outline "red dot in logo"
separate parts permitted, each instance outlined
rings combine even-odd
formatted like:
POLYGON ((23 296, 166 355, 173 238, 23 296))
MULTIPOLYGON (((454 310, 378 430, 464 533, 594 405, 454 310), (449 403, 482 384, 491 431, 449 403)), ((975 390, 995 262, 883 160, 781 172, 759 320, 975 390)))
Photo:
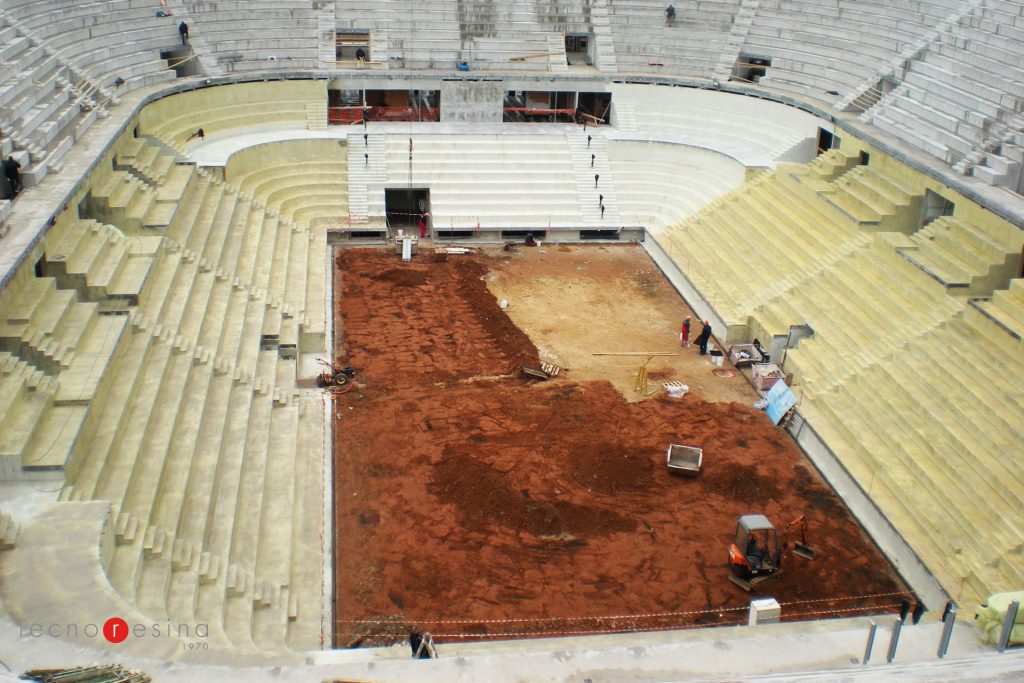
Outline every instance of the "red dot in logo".
POLYGON ((123 642, 128 636, 128 626, 125 620, 117 617, 114 617, 107 620, 103 626, 103 636, 111 643, 117 644, 123 642))

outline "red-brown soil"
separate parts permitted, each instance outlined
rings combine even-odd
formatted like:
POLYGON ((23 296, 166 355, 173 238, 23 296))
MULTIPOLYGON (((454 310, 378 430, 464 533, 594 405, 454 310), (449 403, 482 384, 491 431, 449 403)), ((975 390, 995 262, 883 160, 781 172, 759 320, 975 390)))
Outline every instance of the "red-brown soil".
POLYGON ((356 388, 335 401, 336 645, 379 644, 404 637, 411 628, 431 631, 439 641, 476 637, 621 631, 744 622, 750 596, 727 580, 726 556, 739 514, 764 513, 781 529, 794 517, 806 513, 817 560, 787 557, 781 581, 759 592, 782 602, 784 618, 813 618, 877 607, 891 609, 910 594, 895 573, 788 437, 759 412, 740 404, 664 398, 629 402, 606 381, 527 381, 516 372, 520 364, 537 360, 535 347, 501 310, 484 280, 492 256, 473 254, 435 261, 423 253, 406 265, 385 250, 349 249, 337 253, 338 357, 357 368, 356 388), (699 478, 683 478, 667 473, 664 452, 671 442, 703 447, 705 464, 699 478))

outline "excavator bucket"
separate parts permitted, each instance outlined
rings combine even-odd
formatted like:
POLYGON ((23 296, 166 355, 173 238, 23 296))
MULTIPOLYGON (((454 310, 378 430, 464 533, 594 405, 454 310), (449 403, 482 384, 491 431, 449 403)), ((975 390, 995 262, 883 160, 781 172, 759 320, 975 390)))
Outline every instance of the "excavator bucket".
POLYGON ((795 542, 793 548, 794 554, 805 558, 811 560, 815 558, 816 554, 815 550, 806 544, 799 542, 795 542))

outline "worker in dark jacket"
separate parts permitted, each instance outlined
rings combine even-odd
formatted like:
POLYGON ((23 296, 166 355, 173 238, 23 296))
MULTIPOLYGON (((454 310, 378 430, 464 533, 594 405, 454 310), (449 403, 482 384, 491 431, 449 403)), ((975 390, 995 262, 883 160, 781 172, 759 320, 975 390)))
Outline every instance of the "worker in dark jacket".
POLYGON ((21 191, 22 187, 20 175, 21 164, 10 155, 3 163, 4 174, 11 187, 12 196, 16 195, 21 191))
POLYGON ((699 335, 695 340, 699 348, 700 355, 706 355, 708 343, 712 333, 712 329, 708 320, 703 320, 703 327, 699 335))
POLYGON ((187 43, 189 35, 189 28, 186 22, 182 21, 179 25, 178 29, 181 37, 182 43, 184 45, 187 43))

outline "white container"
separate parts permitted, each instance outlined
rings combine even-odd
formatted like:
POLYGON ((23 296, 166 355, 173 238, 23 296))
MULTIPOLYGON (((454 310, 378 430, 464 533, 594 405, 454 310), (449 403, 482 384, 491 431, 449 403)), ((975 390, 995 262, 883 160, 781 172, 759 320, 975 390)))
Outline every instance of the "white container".
POLYGON ((762 624, 779 623, 781 616, 781 608, 778 602, 773 598, 759 598, 751 601, 749 610, 748 621, 748 626, 753 626, 762 624))

